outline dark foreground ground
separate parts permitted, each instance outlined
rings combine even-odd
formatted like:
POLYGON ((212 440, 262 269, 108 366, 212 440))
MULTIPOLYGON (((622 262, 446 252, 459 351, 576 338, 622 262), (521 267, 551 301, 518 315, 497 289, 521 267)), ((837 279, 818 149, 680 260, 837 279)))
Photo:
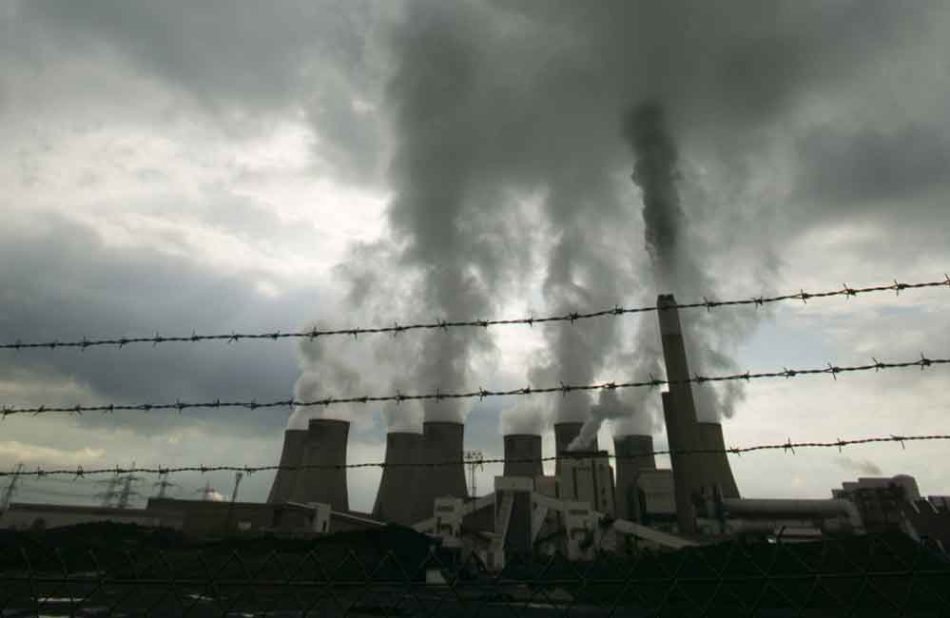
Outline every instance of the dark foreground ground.
POLYGON ((756 544, 728 543, 671 553, 619 557, 606 555, 591 563, 569 563, 557 557, 540 560, 511 561, 501 573, 489 573, 475 560, 461 562, 420 534, 398 527, 363 533, 344 533, 317 540, 292 540, 267 537, 194 542, 168 530, 148 530, 126 525, 95 524, 63 529, 18 533, 0 532, 0 616, 425 616, 845 616, 950 616, 950 564, 945 555, 928 550, 899 534, 795 544, 756 544))

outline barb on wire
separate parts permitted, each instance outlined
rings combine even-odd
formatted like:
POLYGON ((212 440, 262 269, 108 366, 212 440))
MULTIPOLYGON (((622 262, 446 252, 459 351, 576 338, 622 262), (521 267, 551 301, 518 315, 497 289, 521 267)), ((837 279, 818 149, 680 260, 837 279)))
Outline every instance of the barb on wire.
MULTIPOLYGON (((153 474, 166 476, 173 473, 197 472, 203 474, 215 472, 241 472, 247 474, 264 471, 294 471, 320 469, 332 469, 404 467, 425 467, 454 466, 467 463, 463 460, 448 460, 428 463, 412 462, 389 463, 385 462, 365 462, 345 464, 272 465, 260 466, 236 465, 194 465, 173 467, 165 466, 123 468, 118 466, 91 469, 71 468, 44 469, 12 471, 0 471, 0 478, 16 475, 20 477, 35 476, 39 477, 64 476, 83 477, 97 475, 153 474)), ((854 439, 825 441, 810 441, 792 442, 790 438, 784 442, 758 444, 741 447, 730 447, 719 449, 655 449, 650 452, 627 456, 607 455, 610 459, 621 461, 637 459, 649 454, 660 455, 741 454, 772 451, 783 451, 790 454, 797 454, 795 449, 843 448, 852 446, 887 443, 897 443, 906 449, 906 442, 950 441, 950 434, 922 434, 901 436, 896 435, 867 437, 854 439)), ((570 454, 535 458, 484 458, 480 463, 489 464, 548 462, 572 458, 570 454)))
MULTIPOLYGON (((660 311, 660 307, 650 305, 637 307, 615 307, 585 312, 571 311, 567 313, 542 317, 524 317, 508 319, 437 320, 410 324, 395 323, 391 326, 379 327, 355 327, 331 329, 312 329, 282 332, 228 333, 199 334, 194 331, 189 335, 177 336, 163 336, 158 333, 150 337, 120 337, 96 339, 57 340, 25 342, 18 339, 12 342, 0 343, 0 349, 17 350, 44 349, 76 349, 83 350, 94 347, 114 347, 120 349, 132 344, 149 343, 155 346, 160 343, 191 343, 213 341, 232 343, 257 340, 274 341, 289 339, 310 339, 334 336, 352 336, 355 340, 359 334, 390 334, 394 336, 407 331, 420 330, 446 330, 450 328, 469 327, 487 328, 491 326, 526 325, 553 323, 575 323, 580 320, 660 311)), ((703 308, 707 310, 724 307, 749 306, 759 307, 768 304, 794 300, 806 303, 808 299, 838 297, 849 298, 864 294, 892 291, 898 294, 904 290, 925 288, 950 287, 950 276, 945 275, 943 279, 916 283, 897 282, 859 288, 853 288, 844 283, 842 288, 816 292, 798 292, 772 296, 760 295, 742 299, 717 301, 703 297, 701 301, 668 305, 665 309, 684 309, 703 308)))
POLYGON ((491 397, 528 396, 536 394, 559 393, 563 396, 570 392, 610 390, 632 388, 657 387, 664 385, 713 382, 748 381, 755 379, 790 378, 809 375, 831 375, 836 381, 839 374, 917 367, 922 370, 932 366, 950 364, 950 358, 930 358, 922 354, 918 360, 897 362, 882 362, 875 359, 866 364, 845 366, 828 364, 824 367, 762 372, 749 372, 708 376, 695 376, 681 380, 664 380, 651 376, 646 380, 623 382, 610 382, 576 385, 561 383, 555 386, 539 387, 528 386, 504 390, 489 390, 481 388, 473 391, 443 392, 438 389, 433 393, 405 394, 399 391, 392 395, 332 397, 314 400, 278 400, 259 403, 255 401, 227 401, 183 402, 179 400, 168 403, 113 404, 57 406, 41 405, 33 407, 11 407, 4 405, 0 410, 0 419, 17 414, 67 413, 131 411, 154 412, 193 409, 243 408, 251 410, 270 408, 303 408, 344 404, 390 402, 400 403, 406 401, 443 400, 476 398, 480 400, 491 397))

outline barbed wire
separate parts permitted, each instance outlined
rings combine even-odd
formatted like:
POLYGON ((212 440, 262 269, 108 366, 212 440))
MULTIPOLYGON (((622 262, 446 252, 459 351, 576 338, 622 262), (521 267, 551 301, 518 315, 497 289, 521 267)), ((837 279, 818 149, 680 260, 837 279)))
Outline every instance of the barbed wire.
POLYGON ((666 380, 650 376, 648 380, 572 385, 562 383, 558 386, 538 387, 529 386, 505 390, 489 390, 482 388, 472 391, 442 393, 438 388, 435 392, 416 394, 404 394, 398 391, 393 395, 336 397, 328 397, 316 400, 304 400, 292 399, 261 402, 253 401, 223 401, 185 402, 178 400, 172 403, 111 404, 91 405, 15 407, 0 406, 0 420, 12 415, 54 413, 68 413, 133 411, 150 412, 175 411, 179 412, 192 409, 243 408, 247 409, 328 407, 332 405, 390 402, 400 403, 409 401, 479 399, 540 394, 557 394, 566 395, 571 392, 602 391, 694 383, 698 384, 735 381, 750 381, 755 379, 788 378, 810 375, 830 375, 837 380, 838 374, 917 367, 922 370, 935 365, 950 364, 950 358, 928 358, 922 354, 918 360, 898 362, 882 362, 873 357, 871 363, 861 365, 839 366, 828 363, 826 367, 798 369, 784 368, 780 371, 740 373, 708 376, 698 375, 683 380, 666 380))
MULTIPOLYGON (((118 466, 86 469, 82 466, 44 470, 40 468, 30 471, 0 471, 0 477, 26 477, 71 476, 75 478, 84 478, 89 476, 112 474, 117 476, 129 474, 148 474, 163 475, 192 472, 202 473, 225 472, 242 472, 248 474, 264 471, 296 471, 320 469, 334 470, 345 469, 413 467, 427 468, 466 465, 471 463, 463 458, 459 460, 449 460, 434 462, 368 462, 341 464, 276 465, 256 466, 216 465, 209 466, 201 465, 182 466, 132 467, 125 468, 118 466)), ((668 455, 730 454, 739 455, 758 452, 775 451, 796 454, 796 449, 833 448, 841 449, 853 446, 884 443, 896 443, 905 448, 907 443, 930 441, 950 441, 950 434, 918 434, 914 435, 899 435, 877 436, 853 439, 836 439, 832 441, 806 441, 794 442, 789 438, 785 442, 765 443, 742 447, 687 449, 656 449, 631 455, 605 454, 608 458, 618 461, 636 460, 647 456, 668 455)), ((577 455, 562 454, 553 456, 534 458, 484 458, 482 464, 531 463, 575 459, 577 455)))
MULTIPOLYGON (((525 317, 506 319, 437 320, 426 322, 403 324, 395 323, 391 326, 326 329, 315 328, 287 332, 275 331, 269 332, 200 334, 193 331, 190 335, 164 336, 157 333, 152 336, 70 340, 64 341, 59 340, 24 342, 19 340, 0 344, 0 349, 16 350, 43 349, 81 349, 112 346, 120 349, 135 344, 191 343, 217 341, 232 343, 255 340, 274 341, 290 339, 303 339, 314 340, 321 337, 342 336, 356 336, 370 334, 389 334, 396 335, 413 330, 435 330, 464 327, 486 328, 495 326, 567 323, 602 317, 655 312, 662 308, 656 305, 625 307, 619 305, 610 308, 586 312, 572 312, 541 317, 525 317)), ((865 294, 892 291, 898 294, 903 290, 944 287, 950 288, 950 275, 945 274, 943 280, 912 283, 895 282, 887 284, 856 288, 843 284, 843 288, 816 292, 801 291, 788 294, 719 301, 704 298, 700 301, 665 305, 663 309, 685 309, 704 308, 708 310, 724 307, 749 306, 759 307, 768 304, 790 301, 800 301, 804 303, 812 299, 839 297, 850 298, 865 294)))

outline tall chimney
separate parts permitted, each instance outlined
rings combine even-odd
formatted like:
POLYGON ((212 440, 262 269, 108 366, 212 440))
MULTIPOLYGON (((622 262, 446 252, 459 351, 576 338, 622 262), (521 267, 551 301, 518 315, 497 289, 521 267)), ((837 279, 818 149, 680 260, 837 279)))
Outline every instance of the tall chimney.
POLYGON ((543 475, 542 460, 542 443, 540 435, 530 434, 510 434, 504 436, 504 466, 503 475, 507 477, 518 476, 532 478, 543 475))
POLYGON ((378 520, 406 525, 413 523, 415 514, 413 497, 417 487, 417 480, 426 479, 425 474, 421 474, 417 465, 423 461, 423 435, 418 433, 404 432, 389 432, 387 436, 385 463, 375 505, 373 509, 373 517, 378 520))
POLYGON ((674 295, 659 295, 657 302, 661 339, 668 381, 672 382, 662 397, 674 478, 674 491, 678 524, 681 533, 691 533, 695 531, 695 506, 692 498, 702 485, 703 473, 699 456, 680 453, 676 451, 689 451, 702 448, 698 433, 696 413, 691 384, 685 381, 690 377, 681 325, 674 295))
MULTIPOLYGON (((555 452, 558 457, 564 452, 567 452, 570 445, 580 433, 583 426, 583 422, 560 422, 554 424, 555 436, 555 452)), ((590 443, 581 445, 575 450, 586 451, 599 451, 596 433, 590 443)), ((556 476, 560 477, 560 460, 557 460, 555 465, 556 469, 556 476)))
POLYGON ((678 525, 681 532, 690 533, 695 532, 695 512, 694 497, 717 487, 726 495, 739 494, 725 453, 677 454, 677 451, 708 450, 723 450, 721 427, 717 423, 703 424, 697 422, 695 403, 692 390, 681 324, 673 295, 660 295, 657 301, 661 338, 668 380, 672 383, 662 397, 673 470, 678 525), (700 425, 716 425, 704 429, 700 425))
POLYGON ((435 498, 449 496, 463 499, 468 497, 463 458, 464 424, 455 422, 428 421, 423 423, 423 455, 426 466, 420 467, 421 481, 415 484, 417 489, 414 507, 414 515, 417 521, 432 516, 435 498))
POLYGON ((316 502, 329 504, 334 511, 348 511, 348 503, 346 459, 349 422, 329 419, 310 419, 304 445, 301 465, 315 467, 302 469, 298 472, 290 500, 301 503, 316 502))
MULTIPOLYGON (((281 468, 299 466, 303 459, 304 447, 308 431, 288 429, 284 433, 284 439, 279 464, 281 468)), ((290 500, 298 473, 298 470, 291 470, 279 469, 274 479, 268 498, 268 503, 280 503, 290 500)))
POLYGON ((641 470, 656 470, 655 457, 653 453, 653 440, 651 435, 633 435, 615 436, 614 440, 616 463, 615 505, 617 517, 623 519, 638 522, 642 520, 642 507, 637 482, 641 470))

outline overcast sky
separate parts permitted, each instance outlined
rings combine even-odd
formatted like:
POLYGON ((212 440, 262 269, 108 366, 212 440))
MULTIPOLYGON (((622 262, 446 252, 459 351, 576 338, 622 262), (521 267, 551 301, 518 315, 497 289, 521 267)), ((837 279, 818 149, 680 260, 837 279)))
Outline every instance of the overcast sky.
MULTIPOLYGON (((0 341, 94 338, 390 324, 417 320, 504 317, 653 303, 657 292, 675 292, 682 301, 944 278, 950 256, 950 4, 878 0, 510 2, 218 1, 0 1, 0 341), (680 219, 678 251, 693 275, 660 278, 646 241, 641 188, 631 178, 638 155, 624 131, 624 117, 644 100, 660 104, 677 157, 673 176, 680 219)), ((78 350, 0 351, 0 404, 14 406, 336 396, 641 378, 653 324, 628 316, 546 329, 515 327, 344 339, 301 348, 292 342, 173 344, 78 350)), ((720 368, 763 370, 949 355, 950 289, 937 289, 774 306, 756 311, 687 312, 709 374, 720 368)), ((0 425, 0 467, 229 464, 275 464, 290 410, 218 410, 177 414, 47 415, 6 418, 0 425)), ((950 372, 936 368, 748 384, 742 391, 716 392, 708 414, 723 417, 727 444, 949 432, 950 372)), ((381 461, 386 428, 419 429, 422 419, 465 418, 466 446, 499 457, 502 431, 547 429, 557 418, 615 418, 598 426, 602 445, 618 430, 652 430, 659 448, 666 444, 654 393, 613 403, 581 397, 419 406, 329 408, 324 415, 351 419, 350 461, 381 461)), ((926 494, 950 494, 947 443, 731 457, 740 489, 747 496, 827 496, 833 486, 861 475, 913 474, 926 494)), ((17 499, 91 502, 99 484, 26 480, 17 499)), ((350 473, 351 506, 371 509, 379 471, 350 473)), ((263 500, 273 475, 259 473, 242 484, 241 499, 263 500)), ((194 497, 207 478, 180 474, 173 495, 194 497)), ((230 492, 231 476, 208 475, 221 494, 230 492)), ((479 473, 479 494, 488 489, 497 467, 479 473)), ((152 477, 138 486, 148 496, 152 477)))

